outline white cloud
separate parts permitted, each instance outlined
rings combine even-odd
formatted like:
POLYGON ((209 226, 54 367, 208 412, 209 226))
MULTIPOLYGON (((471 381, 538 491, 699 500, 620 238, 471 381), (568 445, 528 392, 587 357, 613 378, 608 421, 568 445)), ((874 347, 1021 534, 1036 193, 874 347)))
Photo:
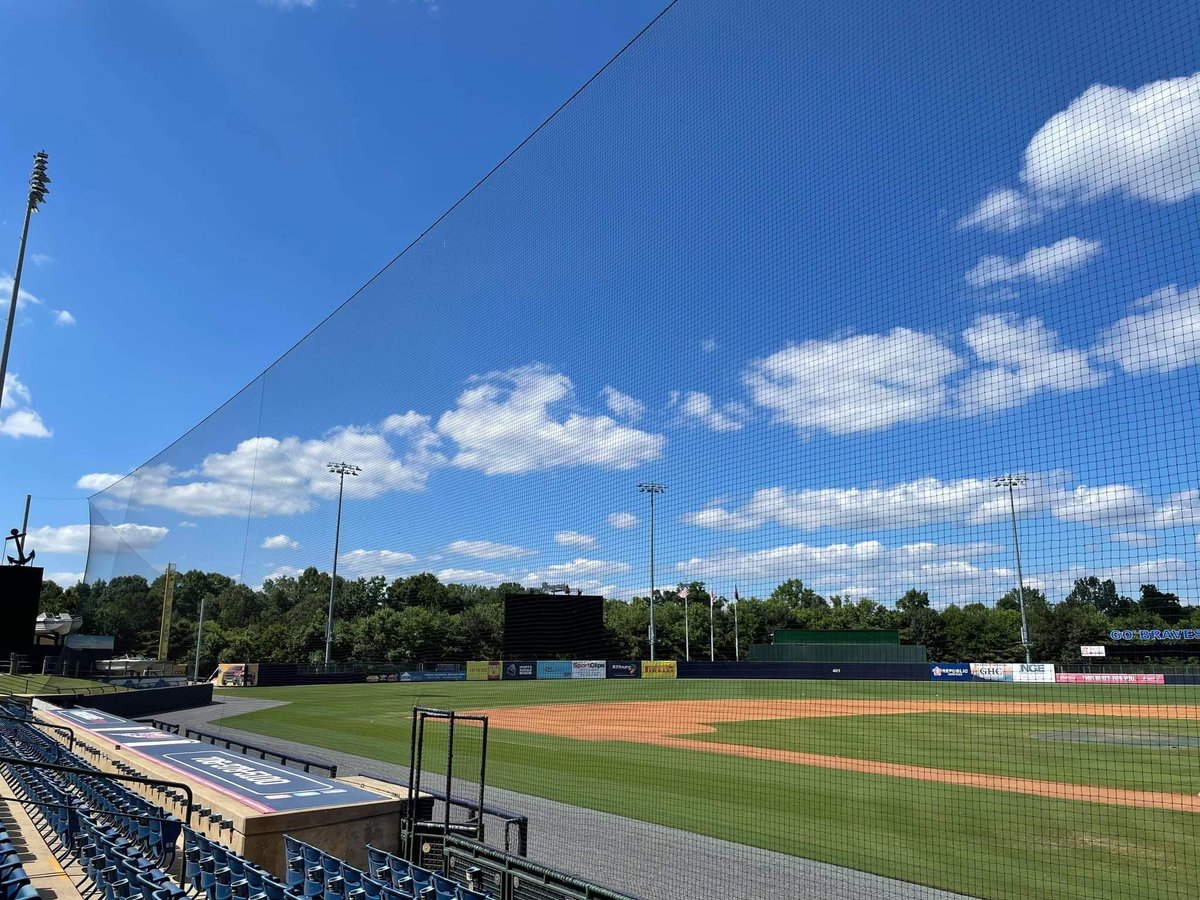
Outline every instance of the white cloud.
POLYGON ((60 587, 65 588, 74 586, 83 581, 85 572, 49 572, 45 574, 45 581, 52 581, 60 587))
POLYGON ((184 520, 177 523, 177 527, 184 528, 194 528, 198 527, 196 523, 188 520, 184 520))
POLYGON ((595 546, 597 542, 595 537, 577 532, 573 531, 560 531, 555 533, 554 538, 555 542, 561 546, 576 547, 586 549, 595 546))
POLYGON ((715 351, 717 347, 717 343, 715 339, 708 338, 702 341, 701 344, 701 350, 705 353, 711 353, 715 351))
POLYGON ((1200 193, 1200 73, 1189 76, 1148 83, 1135 90, 1101 85, 1092 86, 1061 112, 1051 117, 1033 137, 1026 149, 1020 177, 1025 190, 1006 189, 992 192, 961 224, 1011 232, 1039 220, 1044 211, 1071 201, 1087 202, 1112 193, 1139 200, 1167 203, 1184 201, 1200 193))
POLYGON ((1097 526, 1124 527, 1140 527, 1152 525, 1156 514, 1153 501, 1136 488, 1126 485, 1115 484, 1093 487, 1082 485, 1069 492, 1065 492, 1053 505, 1053 513, 1058 519, 1097 526))
POLYGON ((105 473, 91 473, 80 477, 76 483, 76 487, 83 490, 89 490, 97 492, 106 490, 127 476, 105 473))
POLYGON ((1001 189, 991 193, 978 205, 974 211, 959 222, 961 228, 980 227, 993 231, 1012 232, 1039 221, 1042 217, 1042 212, 1036 205, 1018 191, 1010 189, 1001 189))
POLYGON ((753 361, 744 379, 755 403, 773 412, 776 421, 792 425, 805 434, 821 430, 839 435, 883 429, 899 423, 923 421, 945 412, 950 399, 945 379, 964 366, 962 359, 935 337, 898 327, 885 335, 856 335, 841 339, 813 340, 789 346, 763 359, 753 361))
POLYGON ((572 380, 541 365, 533 365, 472 378, 473 386, 460 395, 455 409, 443 413, 437 424, 437 432, 457 442, 458 450, 452 463, 460 468, 477 469, 489 475, 514 474, 567 466, 590 465, 614 469, 627 469, 659 457, 666 440, 662 437, 619 424, 610 417, 551 412, 570 402, 574 391, 572 380))
POLYGON ((18 438, 24 437, 47 438, 52 436, 52 432, 45 425, 39 414, 30 407, 32 398, 29 390, 12 371, 5 374, 5 387, 0 407, 0 411, 7 410, 9 415, 0 417, 0 434, 18 438))
POLYGON ((55 318, 55 324, 58 326, 72 326, 76 324, 76 320, 72 314, 66 310, 54 310, 55 318))
POLYGON ((581 581, 591 583, 596 579, 600 579, 629 572, 631 567, 626 562, 595 560, 580 557, 571 562, 551 565, 541 570, 529 573, 525 580, 531 582, 544 582, 555 583, 581 581))
MULTIPOLYGON (((31 306, 45 306, 43 300, 22 288, 18 293, 17 309, 19 313, 31 306)), ((4 297, 4 304, 6 313, 11 296, 13 284, 13 276, 9 273, 0 273, 0 297, 4 297)))
POLYGON ((607 407, 616 417, 636 422, 645 414, 645 404, 629 395, 609 386, 604 386, 602 393, 607 407))
POLYGON ((1157 543, 1157 539, 1154 535, 1141 532, 1117 532, 1112 535, 1113 539, 1119 542, 1138 547, 1152 547, 1157 543))
POLYGON ((1084 265, 1102 251, 1102 243, 1072 236, 1063 239, 1050 246, 1036 247, 1017 260, 1001 256, 986 256, 965 276, 968 283, 975 287, 983 287, 1028 279, 1040 283, 1054 283, 1063 280, 1066 276, 1084 265))
POLYGON ((300 545, 296 540, 290 538, 285 534, 279 534, 265 538, 261 546, 262 549, 287 549, 291 550, 298 549, 300 545))
POLYGON ((638 520, 636 516, 627 512, 610 513, 606 520, 608 525, 615 529, 629 529, 637 526, 638 520))
POLYGON ((304 572, 304 568, 292 566, 283 565, 274 568, 269 574, 264 577, 263 581, 276 580, 283 578, 297 578, 304 572))
POLYGON ((476 584, 490 586, 495 586, 515 579, 504 573, 498 573, 485 570, 472 570, 456 568, 448 568, 435 573, 438 580, 444 584, 476 584))
POLYGON ((1200 525, 1200 490, 1194 489, 1190 489, 1173 494, 1155 513, 1154 524, 1160 528, 1187 527, 1200 525))
POLYGON ((1100 344, 1094 352, 1098 359, 1115 362, 1130 374, 1156 373, 1165 374, 1200 362, 1200 285, 1181 292, 1175 285, 1163 288, 1140 300, 1136 305, 1141 311, 1123 318, 1100 335, 1100 344))
POLYGON ((82 554, 88 552, 90 539, 92 550, 111 551, 126 549, 141 551, 155 548, 170 532, 164 527, 125 523, 121 525, 92 527, 86 524, 59 526, 42 526, 29 529, 27 542, 29 548, 50 553, 71 553, 82 554))
POLYGON ((49 254, 33 252, 29 256, 30 260, 37 266, 39 267, 57 262, 55 258, 49 254))
POLYGON ((956 401, 961 412, 970 415, 1005 409, 1019 405, 1042 391, 1070 392, 1098 386, 1106 380, 1105 374, 1092 368, 1087 352, 1062 347, 1057 334, 1035 318, 1022 320, 1013 316, 985 315, 979 317, 962 335, 983 368, 974 370, 958 389, 956 401))
POLYGON ((741 430, 748 411, 740 403, 730 402, 718 407, 708 394, 692 391, 685 394, 671 392, 671 405, 677 408, 686 420, 697 423, 712 430, 720 432, 741 430))
MULTIPOLYGON (((134 506, 153 505, 196 516, 247 515, 260 516, 298 514, 312 509, 315 498, 331 499, 338 494, 339 479, 327 471, 328 460, 346 460, 362 467, 362 475, 345 479, 346 499, 370 499, 391 491, 417 491, 423 489, 430 473, 446 461, 436 449, 438 438, 429 428, 429 418, 413 413, 388 417, 378 429, 347 427, 332 430, 319 439, 259 437, 240 442, 231 453, 210 453, 195 472, 180 472, 167 465, 147 465, 130 474, 121 488, 134 506)), ((102 491, 119 477, 96 473, 79 478, 78 487, 102 491)))
POLYGON ((537 552, 531 549, 484 540, 456 540, 447 545, 446 551, 455 554, 482 559, 497 559, 518 557, 532 555, 537 552))
POLYGON ((317 0, 261 0, 266 5, 285 10, 290 10, 300 8, 311 9, 315 9, 317 5, 317 0))
POLYGON ((390 578, 410 573, 417 560, 412 554, 384 549, 378 550, 356 549, 338 555, 339 575, 353 578, 383 576, 390 578))

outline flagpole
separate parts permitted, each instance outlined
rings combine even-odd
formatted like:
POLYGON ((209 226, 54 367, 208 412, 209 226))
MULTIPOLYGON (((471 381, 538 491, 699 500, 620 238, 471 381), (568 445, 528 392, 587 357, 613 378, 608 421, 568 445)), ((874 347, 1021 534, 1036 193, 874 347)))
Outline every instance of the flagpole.
POLYGON ((734 591, 734 615, 735 637, 735 661, 740 661, 740 651, 738 631, 738 608, 740 601, 736 585, 734 591))
POLYGON ((708 662, 716 662, 716 644, 713 639, 713 606, 716 600, 711 589, 708 593, 708 662))
POLYGON ((691 592, 685 588, 684 596, 685 610, 685 660, 690 662, 690 643, 689 610, 688 594, 691 592))

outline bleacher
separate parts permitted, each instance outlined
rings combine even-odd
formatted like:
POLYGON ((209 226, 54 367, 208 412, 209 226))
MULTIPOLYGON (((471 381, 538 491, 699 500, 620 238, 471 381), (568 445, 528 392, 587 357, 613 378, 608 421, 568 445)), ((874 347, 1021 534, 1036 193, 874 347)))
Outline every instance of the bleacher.
MULTIPOLYGON (((377 900, 487 900, 493 895, 412 864, 393 853, 367 846, 368 871, 360 870, 336 856, 288 835, 283 835, 285 872, 270 872, 126 786, 41 731, 26 709, 5 703, 0 724, 0 754, 21 762, 0 766, 0 771, 17 797, 27 807, 38 832, 58 862, 74 875, 83 900, 377 900)), ((0 834, 0 900, 35 900, 38 896, 5 835, 0 834)), ((185 798, 164 785, 150 788, 173 805, 185 798)))

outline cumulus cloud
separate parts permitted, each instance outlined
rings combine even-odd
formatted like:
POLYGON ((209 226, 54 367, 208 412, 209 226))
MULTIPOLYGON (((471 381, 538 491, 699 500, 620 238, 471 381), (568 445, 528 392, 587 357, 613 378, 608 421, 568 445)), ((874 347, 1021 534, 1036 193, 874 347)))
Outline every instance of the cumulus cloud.
POLYGON ((1085 202, 1110 194, 1159 203, 1179 203, 1200 193, 1200 72, 1189 76, 1148 83, 1134 90, 1102 85, 1093 85, 1063 111, 1051 117, 1033 137, 1025 151, 1021 174, 1022 190, 1009 189, 992 193, 960 224, 1010 232, 1040 219, 1042 211, 1072 201, 1085 202))
POLYGON ((975 287, 985 287, 997 284, 1030 280, 1039 283, 1055 283, 1063 280, 1072 272, 1080 268, 1102 251, 1102 243, 1073 236, 1059 241, 1052 245, 1033 248, 1019 258, 1010 258, 1002 256, 986 256, 965 276, 968 283, 975 287))
POLYGON ((448 568, 435 573, 438 580, 444 584, 475 584, 489 586, 494 586, 515 580, 507 574, 475 569, 448 568))
POLYGON ((612 513, 608 515, 606 520, 608 525, 615 529, 629 529, 637 526, 638 520, 636 516, 627 512, 612 513))
POLYGON ((32 399, 31 392, 15 373, 9 371, 5 376, 5 385, 3 397, 0 403, 0 434, 18 438, 26 437, 47 438, 52 436, 52 432, 46 426, 38 413, 31 407, 32 399))
POLYGON ((1099 344, 1094 352, 1098 359, 1114 362, 1130 374, 1165 374, 1200 362, 1200 285, 1184 291, 1171 284, 1138 301, 1135 307, 1141 310, 1123 318, 1101 334, 1099 344))
POLYGON ((383 549, 376 550, 356 549, 340 554, 338 558, 339 574, 354 578, 382 576, 392 578, 410 573, 418 558, 409 553, 383 549))
POLYGON ((971 415, 1004 409, 1019 405, 1042 391, 1071 392, 1098 386, 1106 381, 1106 376, 1091 366, 1087 352, 1063 347, 1057 335, 1036 318, 1020 319, 1014 316, 986 315, 978 318, 962 335, 981 367, 973 371, 957 391, 957 404, 961 412, 971 415))
POLYGON ((905 328, 897 328, 884 335, 856 335, 839 339, 811 340, 789 346, 765 358, 753 362, 743 378, 755 403, 773 413, 776 421, 791 425, 806 434, 823 430, 838 435, 883 429, 899 423, 923 421, 945 412, 950 399, 946 378, 961 369, 965 363, 938 338, 905 328))
POLYGON ((104 491, 113 486, 118 482, 122 480, 125 476, 107 473, 91 473, 80 477, 76 483, 76 488, 98 492, 104 491))
POLYGON ((44 580, 52 582, 63 588, 75 586, 84 580, 84 572, 47 572, 44 580))
POLYGON ((645 411, 644 403, 610 386, 605 386, 602 392, 607 408, 618 418, 636 422, 644 415, 645 411))
POLYGON ((525 580, 531 582, 547 582, 554 583, 583 581, 588 582, 629 572, 631 567, 627 563, 616 561, 595 560, 580 557, 571 562, 551 565, 541 570, 528 573, 525 580))
POLYGON ((76 324, 76 320, 72 314, 66 310, 54 310, 54 321, 57 326, 72 326, 76 324))
POLYGON ((500 559, 533 555, 537 552, 527 548, 484 540, 456 540, 447 545, 446 551, 453 554, 482 559, 500 559))
POLYGON ((747 411, 741 403, 729 402, 719 406, 705 393, 694 391, 684 393, 671 392, 671 405, 676 408, 685 420, 719 432, 742 430, 747 411))
POLYGON ((290 538, 285 534, 279 534, 265 538, 261 546, 262 549, 286 549, 291 550, 298 549, 300 545, 296 540, 290 538))
POLYGON ((164 527, 125 523, 117 525, 92 527, 86 524, 59 526, 42 526, 29 529, 27 543, 30 548, 49 553, 71 553, 82 554, 88 552, 90 540, 92 550, 113 551, 118 549, 147 550, 154 548, 167 536, 170 530, 164 527))
POLYGON ((437 424, 437 432, 458 444, 452 463, 460 468, 477 469, 489 475, 514 474, 569 466, 590 465, 613 469, 627 469, 659 457, 666 439, 622 424, 607 416, 590 416, 562 409, 571 401, 575 389, 570 379, 540 364, 472 378, 473 385, 459 396, 455 409, 443 413, 437 424))
POLYGON ((595 537, 585 534, 569 530, 556 532, 554 536, 555 542, 561 546, 575 547, 586 549, 595 546, 597 542, 595 537))

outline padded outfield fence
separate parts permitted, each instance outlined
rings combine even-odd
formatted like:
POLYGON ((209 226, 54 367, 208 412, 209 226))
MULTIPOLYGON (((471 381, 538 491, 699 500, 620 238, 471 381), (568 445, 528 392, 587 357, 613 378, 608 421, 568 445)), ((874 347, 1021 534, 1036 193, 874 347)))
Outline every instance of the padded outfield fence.
POLYGON ((1200 661, 1200 283, 1196 225, 1200 199, 1200 7, 1195 2, 934 4, 671 1, 518 145, 399 252, 292 348, 188 432, 126 475, 93 473, 87 587, 76 595, 86 631, 116 634, 118 654, 156 647, 167 564, 177 564, 169 654, 188 671, 253 659, 260 679, 236 695, 288 704, 242 711, 233 724, 332 754, 402 761, 414 704, 490 716, 489 774, 508 807, 528 816, 531 857, 543 841, 567 869, 615 860, 650 889, 597 875, 598 881, 652 896, 760 897, 781 886, 765 873, 784 870, 812 896, 1082 897, 1200 897, 1200 696, 1193 667, 1200 661), (511 660, 507 600, 576 609, 578 621, 528 622, 511 660), (846 649, 828 649, 812 637, 838 631, 846 649), (1150 684, 1081 676, 1162 675, 1150 684))

